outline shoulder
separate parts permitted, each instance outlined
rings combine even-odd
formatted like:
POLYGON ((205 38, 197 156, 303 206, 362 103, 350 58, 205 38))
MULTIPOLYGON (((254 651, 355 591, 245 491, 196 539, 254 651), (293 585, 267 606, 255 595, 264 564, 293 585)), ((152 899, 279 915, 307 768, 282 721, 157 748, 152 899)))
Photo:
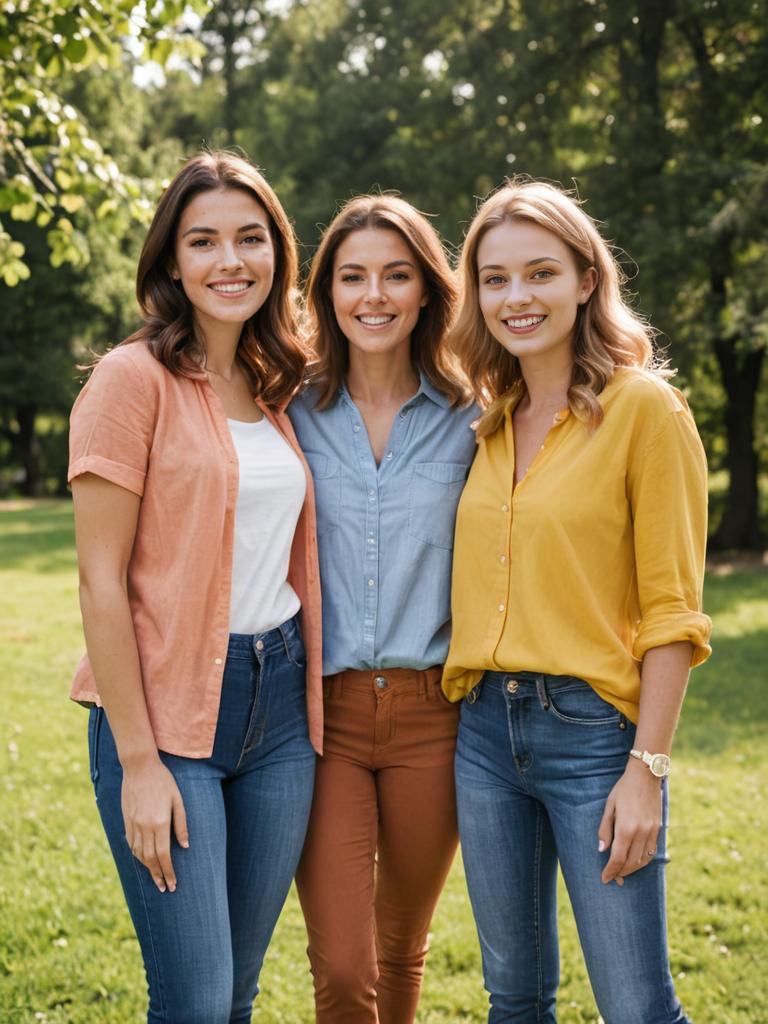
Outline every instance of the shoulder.
POLYGON ((292 399, 286 410, 291 420, 295 422, 328 415, 337 405, 335 401, 322 410, 317 407, 320 397, 320 391, 314 384, 306 384, 292 399))
POLYGON ((127 344, 119 344, 107 352, 96 365, 89 381, 113 382, 118 383, 121 379, 125 381, 129 380, 141 385, 146 390, 150 390, 152 386, 161 384, 170 373, 155 357, 143 342, 138 341, 127 344))
POLYGON ((688 404, 682 392, 660 376, 644 370, 629 368, 618 369, 600 397, 601 402, 606 410, 613 406, 617 408, 633 408, 641 412, 662 416, 666 413, 690 413, 688 404))

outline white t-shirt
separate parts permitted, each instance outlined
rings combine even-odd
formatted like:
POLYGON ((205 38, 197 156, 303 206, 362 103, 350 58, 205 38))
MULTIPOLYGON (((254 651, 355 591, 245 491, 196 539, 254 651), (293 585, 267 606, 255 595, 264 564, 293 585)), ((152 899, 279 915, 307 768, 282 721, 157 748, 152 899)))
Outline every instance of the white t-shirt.
POLYGON ((306 479, 300 460, 265 416, 257 423, 227 419, 239 463, 239 487, 235 520, 230 619, 229 629, 231 633, 252 634, 266 632, 291 618, 300 609, 300 600, 287 580, 290 555, 295 530, 305 497, 306 479))

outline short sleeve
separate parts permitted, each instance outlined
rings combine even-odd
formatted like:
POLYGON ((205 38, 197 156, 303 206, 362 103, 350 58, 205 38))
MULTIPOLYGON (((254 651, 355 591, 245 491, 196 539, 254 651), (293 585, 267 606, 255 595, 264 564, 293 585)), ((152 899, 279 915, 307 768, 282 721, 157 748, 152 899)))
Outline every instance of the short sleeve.
POLYGON ((125 349, 117 348, 99 362, 74 404, 70 421, 68 481, 86 473, 92 473, 142 496, 154 430, 156 408, 151 396, 153 389, 149 388, 143 374, 125 349))
MULTIPOLYGON (((641 615, 632 655, 639 661, 652 648, 679 641, 690 641, 694 647, 692 666, 700 664, 710 656, 711 620, 701 612, 707 526, 707 471, 705 454, 692 417, 683 398, 679 396, 675 404, 649 410, 652 422, 644 433, 648 440, 636 446, 628 468, 628 493, 632 510, 637 581, 641 615)), ((670 396, 680 394, 669 388, 670 396)))

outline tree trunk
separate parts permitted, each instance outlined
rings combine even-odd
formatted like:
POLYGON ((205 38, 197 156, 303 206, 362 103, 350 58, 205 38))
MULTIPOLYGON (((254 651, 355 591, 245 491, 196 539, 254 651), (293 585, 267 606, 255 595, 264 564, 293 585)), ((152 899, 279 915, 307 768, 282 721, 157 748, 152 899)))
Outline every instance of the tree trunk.
POLYGON ((19 460, 25 471, 25 478, 21 486, 22 494, 27 497, 36 497, 40 496, 42 489, 41 456, 40 444, 35 429, 37 406, 33 404, 26 404, 16 408, 16 418, 19 425, 19 429, 15 439, 15 444, 19 460))
POLYGON ((713 547, 724 549, 737 548, 759 548, 761 544, 758 508, 758 461, 754 446, 754 424, 755 404, 765 353, 765 347, 741 353, 732 342, 719 340, 714 346, 726 395, 725 420, 728 444, 727 459, 729 486, 724 515, 711 542, 713 547))

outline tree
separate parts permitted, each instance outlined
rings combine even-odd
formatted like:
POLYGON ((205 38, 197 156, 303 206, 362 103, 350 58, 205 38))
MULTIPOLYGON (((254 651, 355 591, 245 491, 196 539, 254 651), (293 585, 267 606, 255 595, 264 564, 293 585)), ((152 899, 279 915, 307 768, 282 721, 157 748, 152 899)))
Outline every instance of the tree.
MULTIPOLYGON (((146 217, 149 207, 139 182, 122 173, 116 161, 89 132, 85 119, 60 91, 60 78, 95 65, 104 68, 119 66, 129 38, 144 44, 146 57, 165 63, 173 52, 183 52, 189 59, 200 55, 202 45, 176 28, 187 8, 204 14, 209 4, 204 0, 94 0, 15 0, 0 9, 0 214, 45 228, 53 265, 83 265, 88 259, 87 240, 72 218, 88 203, 104 218, 146 217)), ((0 275, 9 287, 28 277, 30 268, 24 261, 24 243, 13 236, 0 220, 0 275)))

